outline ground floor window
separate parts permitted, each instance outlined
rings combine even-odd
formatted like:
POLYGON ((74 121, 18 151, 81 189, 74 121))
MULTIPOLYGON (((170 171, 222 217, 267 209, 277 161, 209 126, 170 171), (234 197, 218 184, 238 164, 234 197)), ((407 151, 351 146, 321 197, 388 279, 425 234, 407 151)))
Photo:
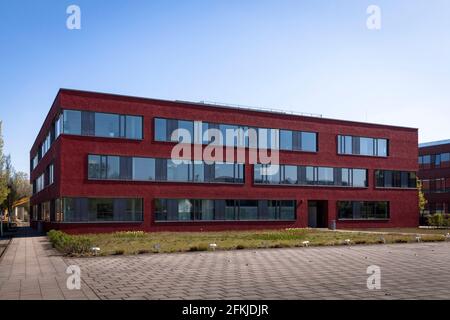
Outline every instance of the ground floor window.
POLYGON ((45 221, 50 221, 50 202, 44 202, 41 204, 42 220, 45 221))
POLYGON ((238 220, 242 221, 283 220, 296 220, 296 200, 234 200, 226 199, 222 200, 188 199, 155 199, 154 211, 155 213, 155 221, 229 221, 238 220))
POLYGON ((57 210, 56 219, 60 222, 134 222, 143 221, 143 199, 135 198, 61 198, 60 210, 57 210))
POLYGON ((343 220, 378 219, 389 219, 390 215, 390 209, 389 202, 385 201, 337 201, 338 218, 343 220))

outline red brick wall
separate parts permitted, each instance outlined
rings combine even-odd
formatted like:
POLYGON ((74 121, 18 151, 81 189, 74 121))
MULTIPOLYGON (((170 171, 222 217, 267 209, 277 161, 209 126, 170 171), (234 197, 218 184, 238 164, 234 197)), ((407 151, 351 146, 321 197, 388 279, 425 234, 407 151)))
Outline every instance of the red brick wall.
MULTIPOLYGON (((56 184, 31 198, 32 203, 38 203, 47 199, 64 196, 71 197, 144 197, 144 222, 136 224, 113 224, 109 223, 87 224, 51 224, 46 228, 59 228, 74 232, 90 232, 122 230, 210 230, 252 228, 307 227, 307 200, 328 200, 328 220, 336 219, 336 200, 371 200, 390 201, 391 211, 391 220, 377 222, 363 221, 337 221, 338 228, 367 227, 411 227, 418 226, 417 192, 413 190, 374 189, 374 169, 390 169, 410 171, 417 171, 418 140, 417 129, 394 127, 318 118, 296 116, 203 106, 199 105, 80 92, 61 91, 44 125, 48 127, 59 108, 75 109, 144 115, 144 141, 71 136, 60 136, 33 173, 32 179, 36 178, 52 159, 56 159, 55 173, 56 184), (253 166, 246 164, 244 185, 174 183, 87 181, 87 154, 103 154, 170 158, 172 144, 153 141, 153 117, 163 117, 247 125, 258 127, 267 127, 318 132, 319 153, 280 152, 280 164, 291 164, 359 168, 369 168, 369 188, 308 187, 290 186, 253 186, 253 166), (153 198, 165 198, 242 199, 297 199, 297 221, 291 223, 281 222, 217 222, 153 223, 153 198), (390 155, 386 158, 337 155, 336 137, 339 134, 386 138, 390 141, 390 155)), ((46 129, 37 137, 40 143, 45 136, 46 129)), ((37 149, 39 143, 35 143, 31 151, 31 157, 37 149)))

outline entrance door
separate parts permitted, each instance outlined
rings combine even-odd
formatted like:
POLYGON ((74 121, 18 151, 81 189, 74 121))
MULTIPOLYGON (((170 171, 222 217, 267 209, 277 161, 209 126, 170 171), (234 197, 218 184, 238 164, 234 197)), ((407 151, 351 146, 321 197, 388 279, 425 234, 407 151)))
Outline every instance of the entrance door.
POLYGON ((313 228, 328 228, 328 201, 324 200, 314 200, 312 201, 308 201, 308 227, 313 228))

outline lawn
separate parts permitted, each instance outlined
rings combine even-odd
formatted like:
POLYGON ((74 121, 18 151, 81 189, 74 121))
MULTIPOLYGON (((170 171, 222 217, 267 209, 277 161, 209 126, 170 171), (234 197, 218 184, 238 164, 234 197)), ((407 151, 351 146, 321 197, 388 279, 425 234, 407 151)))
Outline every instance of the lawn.
MULTIPOLYGON (((134 232, 120 232, 105 234, 93 234, 69 236, 58 231, 51 231, 49 237, 56 248, 66 254, 82 256, 92 255, 91 247, 101 248, 97 255, 111 255, 157 253, 168 253, 194 251, 250 249, 263 248, 274 248, 312 246, 323 246, 346 245, 396 243, 416 242, 416 232, 409 235, 392 233, 383 235, 363 232, 342 232, 311 229, 284 229, 280 230, 233 231, 219 232, 156 232, 152 233, 134 232), (306 245, 305 241, 310 241, 306 245), (215 247, 210 245, 215 243, 215 247)), ((445 236, 441 234, 428 234, 421 236, 420 241, 445 241, 445 236)))

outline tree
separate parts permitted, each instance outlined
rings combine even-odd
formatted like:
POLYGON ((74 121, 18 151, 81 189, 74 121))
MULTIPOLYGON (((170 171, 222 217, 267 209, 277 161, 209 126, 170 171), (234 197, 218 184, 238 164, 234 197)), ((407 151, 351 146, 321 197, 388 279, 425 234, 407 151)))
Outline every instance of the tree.
POLYGON ((31 186, 28 179, 28 175, 23 172, 15 172, 14 168, 11 161, 11 157, 8 155, 6 156, 3 151, 4 142, 1 133, 1 121, 0 124, 0 209, 3 210, 7 209, 10 217, 11 217, 13 203, 21 198, 28 196, 31 196, 32 190, 31 186))
POLYGON ((425 197, 422 187, 423 187, 422 182, 422 181, 418 179, 417 181, 417 185, 419 202, 419 209, 422 214, 425 209, 426 205, 428 202, 425 197))
POLYGON ((2 123, 0 120, 0 204, 4 203, 4 202, 7 198, 9 193, 8 184, 9 177, 6 168, 6 158, 3 152, 3 148, 4 144, 2 133, 2 123))

